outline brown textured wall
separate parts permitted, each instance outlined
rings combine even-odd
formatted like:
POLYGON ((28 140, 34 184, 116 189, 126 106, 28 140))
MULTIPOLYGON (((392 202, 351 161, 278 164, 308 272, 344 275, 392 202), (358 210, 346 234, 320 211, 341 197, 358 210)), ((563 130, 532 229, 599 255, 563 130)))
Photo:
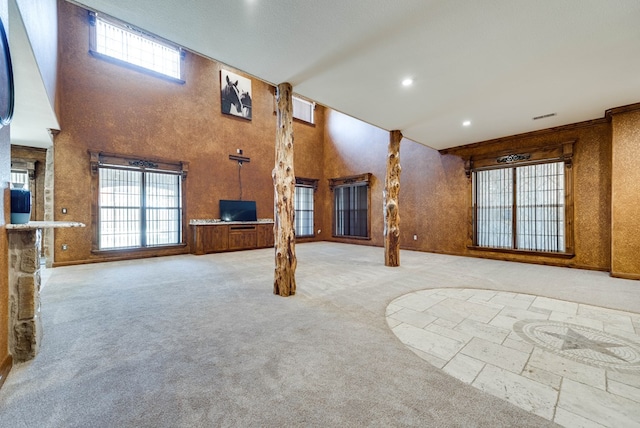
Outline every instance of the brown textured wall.
POLYGON ((324 176, 324 138, 325 108, 318 105, 315 111, 315 125, 311 125, 294 119, 293 127, 294 137, 294 168, 296 176, 305 178, 318 180, 318 188, 314 196, 314 232, 316 235, 312 238, 304 238, 300 240, 306 242, 326 239, 330 234, 330 228, 324 226, 324 195, 328 188, 327 182, 324 176), (318 230, 322 231, 318 234, 318 230))
MULTIPOLYGON (((568 127, 563 129, 544 132, 537 132, 527 135, 510 137, 484 143, 468 148, 449 151, 453 154, 462 155, 478 155, 505 150, 522 151, 527 149, 562 143, 574 140, 573 174, 574 192, 574 237, 575 257, 570 259, 562 259, 547 257, 497 253, 484 254, 473 250, 464 250, 462 254, 518 261, 523 261, 602 270, 610 270, 610 249, 611 235, 610 230, 611 212, 610 208, 611 196, 611 124, 602 120, 568 127)), ((460 174, 464 175, 462 163, 460 165, 460 174)), ((468 195, 466 204, 470 204, 468 195)))
POLYGON ((640 217, 640 174, 636 161, 640 156, 640 110, 628 112, 612 116, 612 198, 611 202, 612 212, 611 232, 612 236, 612 262, 611 271, 613 276, 640 279, 640 238, 638 224, 640 217))
MULTIPOLYGON (((326 240, 378 246, 383 246, 383 201, 382 194, 385 182, 387 150, 390 133, 333 110, 327 110, 325 114, 325 138, 324 159, 325 187, 328 179, 367 173, 373 173, 371 185, 371 213, 370 240, 339 238, 332 238, 332 221, 333 193, 326 187, 322 195, 324 212, 323 219, 324 226, 327 232, 324 236, 326 240)), ((401 210, 401 229, 404 222, 401 210)), ((399 195, 402 199, 402 187, 399 195)))
MULTIPOLYGON (((441 153, 406 139, 402 140, 400 157, 402 168, 400 198, 401 246, 418 250, 608 270, 610 268, 611 130, 609 122, 599 122, 501 139, 441 153), (470 184, 465 176, 462 156, 509 149, 518 150, 568 141, 577 140, 574 151, 575 258, 562 259, 467 250, 470 184)), ((251 122, 221 114, 219 100, 219 63, 188 53, 185 57, 185 85, 177 84, 94 58, 88 53, 88 34, 86 10, 62 1, 60 12, 60 75, 59 83, 61 132, 55 139, 56 189, 56 219, 81 221, 90 224, 91 216, 90 179, 87 149, 190 162, 185 206, 187 219, 218 217, 218 199, 235 199, 239 197, 238 166, 227 158, 240 147, 252 161, 242 167, 243 199, 257 199, 259 217, 273 217, 273 187, 271 177, 274 155, 275 122, 273 88, 253 78, 253 118, 251 122), (59 213, 62 206, 70 210, 66 216, 59 213)), ((320 179, 316 200, 315 229, 323 232, 314 238, 379 246, 383 245, 382 199, 389 132, 320 106, 316 112, 316 127, 294 122, 295 170, 297 176, 320 179), (332 239, 332 195, 327 184, 328 179, 369 172, 373 174, 371 193, 371 240, 332 239)), ((90 253, 92 230, 88 228, 56 231, 56 245, 69 244, 69 251, 56 251, 56 263, 72 263, 101 258, 90 253)))
MULTIPOLYGON (((402 167, 400 198, 400 241, 403 248, 433 252, 605 270, 610 268, 611 143, 610 124, 603 120, 590 123, 567 127, 563 129, 506 138, 452 150, 444 154, 406 139, 401 142, 400 160, 402 167), (575 257, 567 259, 471 250, 467 248, 470 199, 470 184, 465 175, 463 157, 505 150, 517 151, 565 142, 575 139, 573 171, 574 176, 575 238, 575 257)), ((336 112, 327 111, 325 141, 325 176, 329 178, 371 172, 375 175, 372 188, 371 241, 343 240, 339 241, 382 246, 382 195, 389 133, 336 112)), ((332 202, 331 193, 325 192, 325 225, 330 228, 332 202)))
POLYGON ((403 140, 400 157, 402 169, 400 199, 401 221, 401 243, 403 248, 450 254, 463 254, 466 245, 467 227, 467 201, 468 183, 463 169, 464 163, 460 157, 451 155, 442 155, 437 151, 411 141, 403 140))
MULTIPOLYGON (((459 156, 442 155, 437 151, 404 138, 400 145, 401 183, 399 198, 400 218, 400 242, 402 248, 463 255, 466 241, 466 180, 463 169, 463 161, 459 156)), ((334 241, 383 246, 383 195, 389 137, 388 132, 337 112, 328 110, 326 114, 325 151, 325 175, 327 179, 370 172, 373 176, 371 191, 371 239, 367 241, 327 237, 334 241)), ((324 202, 325 210, 324 222, 326 228, 331 228, 332 218, 333 195, 326 189, 324 202)))
MULTIPOLYGON (((239 199, 240 193, 237 163, 227 158, 241 148, 251 161, 243 165, 241 171, 243 200, 257 200, 258 218, 273 218, 273 188, 271 173, 274 166, 275 117, 272 86, 252 78, 253 116, 251 121, 222 114, 220 107, 220 64, 187 51, 185 61, 185 84, 179 84, 95 58, 89 54, 87 13, 83 8, 61 1, 59 14, 60 42, 59 104, 61 131, 55 139, 55 194, 56 220, 80 221, 89 225, 91 220, 90 175, 88 149, 142 157, 160 158, 189 162, 189 170, 186 185, 186 219, 219 217, 218 200, 223 199, 239 199), (62 216, 60 209, 68 208, 68 214, 62 216)), ((296 123, 294 128, 296 153, 300 158, 295 171, 298 175, 312 178, 320 172, 314 160, 322 155, 322 126, 310 127, 296 123), (304 154, 308 145, 311 155, 304 154)), ((104 258, 91 253, 92 229, 88 227, 84 229, 56 230, 56 263, 78 262, 104 258), (63 243, 70 247, 66 252, 59 249, 63 243)))

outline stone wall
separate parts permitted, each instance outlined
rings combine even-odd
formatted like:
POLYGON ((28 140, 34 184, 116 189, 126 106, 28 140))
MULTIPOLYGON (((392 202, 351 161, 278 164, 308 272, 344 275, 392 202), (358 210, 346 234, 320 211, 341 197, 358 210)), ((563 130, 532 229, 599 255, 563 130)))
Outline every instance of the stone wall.
POLYGON ((41 283, 39 258, 41 239, 41 231, 37 228, 27 230, 9 230, 9 282, 10 286, 9 293, 9 349, 15 362, 26 361, 33 358, 36 354, 41 340, 42 332, 39 295, 41 283))

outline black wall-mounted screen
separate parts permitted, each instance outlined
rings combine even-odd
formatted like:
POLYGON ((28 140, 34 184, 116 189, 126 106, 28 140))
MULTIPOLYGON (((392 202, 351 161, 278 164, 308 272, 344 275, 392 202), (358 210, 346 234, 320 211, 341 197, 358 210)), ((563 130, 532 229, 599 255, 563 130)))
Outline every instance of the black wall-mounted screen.
POLYGON ((220 218, 224 221, 257 221, 256 201, 225 200, 220 200, 220 218))

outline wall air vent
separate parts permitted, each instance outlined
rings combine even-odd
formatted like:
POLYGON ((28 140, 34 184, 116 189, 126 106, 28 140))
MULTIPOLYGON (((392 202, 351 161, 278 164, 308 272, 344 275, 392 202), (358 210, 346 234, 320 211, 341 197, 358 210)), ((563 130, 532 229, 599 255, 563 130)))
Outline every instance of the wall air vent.
POLYGON ((533 117, 533 120, 538 120, 550 117, 556 116, 558 114, 556 113, 549 113, 544 115, 533 117))

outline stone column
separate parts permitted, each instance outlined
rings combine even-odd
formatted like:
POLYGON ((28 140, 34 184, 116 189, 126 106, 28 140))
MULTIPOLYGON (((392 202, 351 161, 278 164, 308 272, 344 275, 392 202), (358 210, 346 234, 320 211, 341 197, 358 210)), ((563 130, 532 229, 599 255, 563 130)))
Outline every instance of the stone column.
MULTIPOLYGON (((44 195, 44 221, 54 221, 54 150, 53 145, 47 149, 46 156, 45 174, 44 195)), ((45 229, 43 232, 43 240, 42 244, 46 261, 46 267, 51 269, 54 259, 54 233, 53 229, 45 229)))
POLYGON ((40 302, 39 295, 41 282, 40 277, 40 265, 39 260, 41 240, 41 229, 27 229, 25 230, 12 230, 8 232, 9 242, 9 349, 15 362, 22 362, 27 361, 35 357, 42 337, 42 329, 40 315, 40 302))

